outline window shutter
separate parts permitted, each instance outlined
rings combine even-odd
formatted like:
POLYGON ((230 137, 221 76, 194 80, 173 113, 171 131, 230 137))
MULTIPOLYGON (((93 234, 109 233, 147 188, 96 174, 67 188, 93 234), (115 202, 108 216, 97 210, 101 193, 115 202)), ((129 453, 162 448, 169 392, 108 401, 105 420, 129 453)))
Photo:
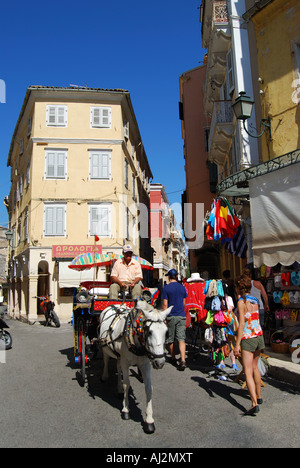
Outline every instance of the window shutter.
POLYGON ((55 174, 55 154, 54 152, 50 152, 46 154, 46 177, 51 177, 53 178, 55 174))
POLYGON ((110 205, 100 204, 96 205, 90 206, 90 236, 98 235, 104 237, 110 236, 110 219, 111 209, 110 205))
POLYGON ((44 232, 46 236, 48 236, 53 235, 53 231, 54 215, 54 207, 46 206, 45 209, 45 228, 44 232))
POLYGON ((96 207, 91 207, 90 210, 90 235, 100 234, 100 232, 98 232, 98 208, 96 207))
POLYGON ((19 143, 19 155, 22 155, 24 150, 24 139, 22 138, 19 143))
POLYGON ((232 50, 231 50, 227 53, 226 57, 227 67, 227 90, 229 95, 231 95, 234 90, 235 87, 234 78, 233 62, 232 57, 232 50))
POLYGON ((124 137, 128 139, 129 139, 129 121, 125 121, 124 124, 124 137))
POLYGON ((132 175, 132 194, 134 201, 135 199, 136 195, 135 191, 136 193, 135 186, 135 177, 136 176, 132 175))
POLYGON ((124 174, 124 178, 125 176, 124 181, 125 186, 128 190, 128 162, 125 158, 124 174))
POLYGON ((55 107, 51 106, 49 106, 48 109, 48 122, 46 122, 50 125, 55 125, 56 119, 55 115, 56 117, 55 107))
POLYGON ((110 178, 109 163, 109 155, 106 153, 104 153, 100 156, 102 156, 102 160, 100 166, 101 169, 100 176, 103 179, 108 179, 110 178))
POLYGON ((101 236, 106 236, 106 238, 109 234, 109 212, 108 207, 101 206, 100 209, 99 223, 100 233, 101 236))
POLYGON ((66 166, 67 155, 66 151, 46 151, 45 156, 45 178, 50 178, 65 179, 67 175, 67 164, 66 166))
POLYGON ((46 108, 46 124, 49 126, 67 126, 67 106, 62 106, 54 105, 56 106, 48 105, 46 108))
POLYGON ((44 236, 65 236, 65 219, 66 209, 65 205, 46 205, 45 208, 45 219, 44 236))
POLYGON ((64 234, 64 214, 65 212, 64 207, 57 207, 56 210, 56 223, 55 227, 56 235, 63 236, 64 234))
POLYGON ((63 153, 57 153, 57 177, 60 178, 64 178, 65 176, 65 154, 63 153))
POLYGON ((96 150, 98 151, 90 151, 90 166, 89 175, 91 179, 96 179, 109 180, 111 175, 110 170, 111 165, 110 158, 111 158, 110 151, 96 150))
POLYGON ((28 138, 31 134, 32 124, 32 117, 30 117, 27 121, 27 130, 26 135, 28 138))
POLYGON ((111 114, 111 108, 109 107, 91 107, 90 114, 90 122, 92 127, 109 128, 111 128, 111 121, 112 123, 111 114))
POLYGON ((90 177, 93 178, 99 178, 99 155, 96 153, 92 153, 91 155, 90 162, 91 165, 90 170, 90 177))

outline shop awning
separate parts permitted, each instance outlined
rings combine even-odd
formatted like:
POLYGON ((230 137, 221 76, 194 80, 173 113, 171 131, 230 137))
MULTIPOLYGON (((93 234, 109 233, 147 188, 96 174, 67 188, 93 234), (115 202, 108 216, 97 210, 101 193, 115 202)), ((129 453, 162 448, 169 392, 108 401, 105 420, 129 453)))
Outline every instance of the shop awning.
POLYGON ((75 288, 79 287, 80 283, 83 281, 93 281, 95 272, 93 268, 88 270, 80 271, 73 270, 67 267, 72 263, 70 262, 59 262, 59 288, 75 288))
POLYGON ((296 163, 280 168, 280 171, 274 171, 261 176, 257 176, 249 181, 250 205, 251 208, 253 261, 256 268, 264 264, 268 266, 273 266, 280 262, 283 265, 292 265, 295 261, 300 262, 300 210, 299 206, 300 198, 300 164, 296 163))

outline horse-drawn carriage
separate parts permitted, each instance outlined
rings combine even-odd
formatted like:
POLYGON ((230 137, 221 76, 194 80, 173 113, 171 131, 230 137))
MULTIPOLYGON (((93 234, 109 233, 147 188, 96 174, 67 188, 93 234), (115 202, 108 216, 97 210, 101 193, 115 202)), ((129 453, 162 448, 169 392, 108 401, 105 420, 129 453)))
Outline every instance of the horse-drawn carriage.
MULTIPOLYGON (((98 346, 97 331, 99 324, 99 319, 102 312, 109 306, 121 307, 125 309, 130 309, 134 307, 134 302, 131 297, 130 293, 122 293, 118 300, 113 300, 109 299, 109 287, 111 283, 99 281, 86 281, 81 283, 79 288, 74 292, 73 299, 73 317, 74 343, 74 352, 75 362, 80 366, 81 382, 84 386, 85 381, 86 365, 92 357, 97 354, 98 346)), ((159 295, 158 288, 153 289, 143 288, 141 299, 152 305, 155 305, 159 295)))
MULTIPOLYGON (((165 321, 172 308, 159 312, 155 307, 159 294, 159 289, 143 288, 140 299, 134 301, 131 295, 123 291, 117 301, 109 299, 109 282, 93 281, 81 282, 79 289, 74 292, 73 303, 74 351, 75 361, 80 365, 81 384, 85 385, 86 365, 92 356, 96 354, 99 346, 102 350, 104 365, 102 376, 102 382, 108 381, 108 364, 110 356, 117 359, 118 377, 118 393, 124 392, 122 415, 122 419, 129 419, 129 366, 138 366, 144 382, 146 394, 146 415, 144 423, 144 432, 153 433, 155 429, 152 411, 152 389, 150 372, 151 364, 156 369, 161 369, 165 362, 165 343, 167 328, 165 321)), ((71 267, 80 270, 110 263, 112 259, 107 256, 94 253, 93 257, 74 259, 71 267)), ((143 259, 139 259, 143 267, 147 269, 154 268, 143 259)))

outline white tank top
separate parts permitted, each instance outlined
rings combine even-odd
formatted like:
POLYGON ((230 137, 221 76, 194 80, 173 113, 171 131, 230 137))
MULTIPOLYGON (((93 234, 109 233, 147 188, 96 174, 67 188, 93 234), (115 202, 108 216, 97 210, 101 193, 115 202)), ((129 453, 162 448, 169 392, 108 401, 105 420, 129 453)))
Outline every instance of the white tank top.
POLYGON ((259 303, 259 308, 262 309, 264 308, 264 305, 261 298, 261 291, 253 285, 254 281, 252 280, 251 280, 251 285, 252 285, 251 289, 250 294, 251 295, 258 299, 259 303))

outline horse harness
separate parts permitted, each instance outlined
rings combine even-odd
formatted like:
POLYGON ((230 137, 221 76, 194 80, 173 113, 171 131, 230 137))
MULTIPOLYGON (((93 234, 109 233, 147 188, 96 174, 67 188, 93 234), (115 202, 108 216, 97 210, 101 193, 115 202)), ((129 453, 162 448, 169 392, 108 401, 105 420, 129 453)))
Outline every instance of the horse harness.
POLYGON ((108 330, 108 337, 101 339, 100 337, 100 343, 102 347, 107 346, 109 347, 117 357, 121 357, 115 348, 115 342, 121 338, 124 337, 128 350, 137 356, 147 356, 151 359, 159 359, 165 357, 165 353, 159 354, 152 353, 147 347, 147 339, 149 335, 151 326, 155 322, 149 319, 145 319, 143 312, 135 308, 132 308, 127 315, 124 327, 121 333, 117 337, 113 338, 112 334, 116 326, 124 315, 124 311, 121 311, 115 307, 116 314, 113 318, 108 330))

